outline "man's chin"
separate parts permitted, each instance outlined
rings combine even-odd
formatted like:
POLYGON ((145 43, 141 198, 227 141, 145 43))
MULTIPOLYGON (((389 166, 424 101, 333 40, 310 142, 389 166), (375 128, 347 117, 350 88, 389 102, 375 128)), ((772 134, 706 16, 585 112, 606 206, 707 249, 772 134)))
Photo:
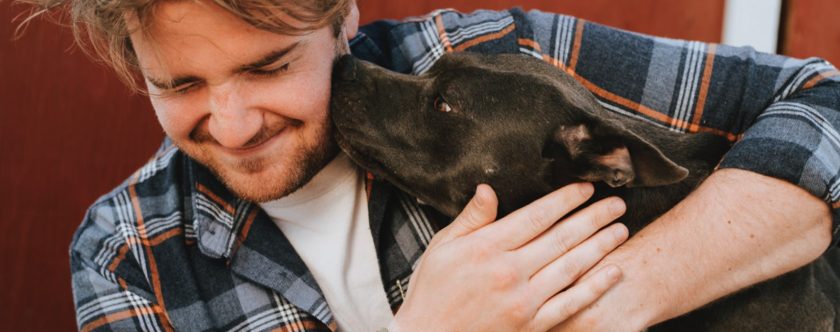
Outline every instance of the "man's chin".
POLYGON ((287 172, 284 170, 272 169, 268 169, 261 172, 255 172, 241 173, 233 171, 227 171, 217 172, 217 170, 212 170, 227 188, 240 198, 257 203, 269 201, 281 198, 297 190, 310 180, 312 176, 308 176, 302 172, 287 172))
POLYGON ((319 149, 304 154, 298 158, 284 161, 278 161, 260 168, 254 168, 232 169, 210 164, 208 168, 224 183, 226 187, 239 197, 246 200, 259 203, 278 199, 286 196, 298 190, 311 180, 316 174, 334 158, 338 150, 333 146, 327 145, 319 149))

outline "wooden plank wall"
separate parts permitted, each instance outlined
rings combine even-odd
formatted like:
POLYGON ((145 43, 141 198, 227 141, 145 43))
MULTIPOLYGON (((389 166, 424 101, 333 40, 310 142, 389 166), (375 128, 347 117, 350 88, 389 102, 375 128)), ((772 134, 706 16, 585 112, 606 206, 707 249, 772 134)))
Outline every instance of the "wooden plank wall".
POLYGON ((7 0, 0 3, 0 128, 0 248, 5 258, 0 276, 0 331, 70 331, 76 328, 71 296, 68 249, 72 234, 80 222, 87 207, 99 196, 111 190, 150 157, 163 136, 146 97, 130 94, 108 69, 94 64, 77 49, 73 49, 71 31, 37 19, 19 40, 11 40, 17 23, 11 23, 12 18, 24 9, 17 6, 11 8, 7 0))
POLYGON ((357 0, 360 10, 362 23, 381 18, 398 18, 425 14, 437 8, 452 8, 465 12, 481 9, 505 9, 519 6, 525 9, 533 9, 566 14, 625 29, 645 33, 674 38, 719 42, 722 30, 724 0, 684 0, 680 1, 662 0, 636 0, 630 1, 596 0, 579 1, 567 0, 487 0, 483 1, 469 0, 435 0, 413 1, 373 0, 357 0))
POLYGON ((781 29, 781 53, 802 58, 816 56, 824 58, 836 66, 840 65, 840 20, 838 16, 840 12, 840 1, 834 0, 783 0, 783 25, 781 29))

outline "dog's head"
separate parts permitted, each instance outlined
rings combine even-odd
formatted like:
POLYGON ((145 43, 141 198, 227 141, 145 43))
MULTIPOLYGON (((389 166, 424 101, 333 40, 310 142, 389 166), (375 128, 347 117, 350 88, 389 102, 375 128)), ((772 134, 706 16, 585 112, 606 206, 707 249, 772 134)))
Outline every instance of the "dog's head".
POLYGON ((664 156, 657 148, 621 126, 609 112, 603 110, 594 97, 567 74, 537 59, 520 55, 482 55, 466 53, 445 54, 425 75, 415 76, 395 73, 349 56, 341 57, 334 70, 331 108, 338 144, 357 163, 452 217, 460 211, 472 195, 477 184, 488 183, 495 189, 500 199, 500 213, 507 213, 566 183, 581 181, 602 181, 612 186, 656 186, 674 183, 684 179, 688 172, 664 156))

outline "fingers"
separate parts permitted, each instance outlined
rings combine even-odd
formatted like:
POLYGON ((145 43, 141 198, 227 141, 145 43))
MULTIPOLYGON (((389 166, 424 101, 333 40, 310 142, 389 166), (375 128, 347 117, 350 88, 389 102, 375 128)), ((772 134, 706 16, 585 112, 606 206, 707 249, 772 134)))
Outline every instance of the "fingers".
POLYGON ((542 233, 561 218, 590 198, 594 190, 592 183, 575 183, 561 188, 518 210, 484 230, 487 237, 499 244, 502 249, 517 249, 542 233))
POLYGON ((599 232, 555 261, 547 265, 532 277, 529 285, 537 297, 543 300, 550 298, 566 287, 577 281, 579 277, 589 270, 605 256, 628 238, 628 229, 622 224, 613 224, 599 232))
POLYGON ((610 197, 594 203, 582 210, 556 224, 533 241, 518 250, 519 260, 523 264, 522 268, 534 272, 566 253, 596 232, 623 214, 626 208, 624 203, 619 197, 610 197))
POLYGON ((480 184, 476 189, 476 193, 461 213, 456 218, 452 223, 438 233, 433 240, 433 244, 438 243, 444 243, 450 240, 470 233, 496 220, 498 201, 496 195, 492 188, 485 184, 480 184))
POLYGON ((608 290, 619 281, 622 275, 621 270, 616 266, 612 265, 608 265, 598 271, 591 277, 550 298, 538 311, 535 317, 534 322, 535 326, 534 330, 545 331, 561 323, 580 311, 589 306, 604 294, 608 290))

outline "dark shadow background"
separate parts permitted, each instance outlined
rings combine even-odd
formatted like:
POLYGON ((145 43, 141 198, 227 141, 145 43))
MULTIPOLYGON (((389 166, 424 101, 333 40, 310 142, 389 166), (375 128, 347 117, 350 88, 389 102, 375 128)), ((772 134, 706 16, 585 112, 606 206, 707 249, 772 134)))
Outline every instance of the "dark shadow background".
MULTIPOLYGON (((129 93, 108 68, 94 63, 75 47, 69 30, 40 19, 33 21, 20 39, 12 40, 17 23, 12 19, 28 8, 0 0, 0 252, 5 257, 0 272, 0 331, 59 331, 75 329, 67 253, 70 240, 86 209, 97 197, 107 192, 126 178, 152 155, 163 136, 146 97, 129 93)), ((426 13, 437 8, 449 7, 469 11, 479 8, 498 9, 520 6, 564 13, 631 30, 670 37, 719 42, 724 0, 642 0, 626 1, 498 0, 418 1, 358 0, 363 22, 381 18, 398 18, 426 13)), ((788 41, 782 49, 797 56, 817 55, 840 60, 840 22, 833 17, 840 5, 833 0, 814 0, 795 4, 811 7, 785 7, 783 34, 788 41)))

